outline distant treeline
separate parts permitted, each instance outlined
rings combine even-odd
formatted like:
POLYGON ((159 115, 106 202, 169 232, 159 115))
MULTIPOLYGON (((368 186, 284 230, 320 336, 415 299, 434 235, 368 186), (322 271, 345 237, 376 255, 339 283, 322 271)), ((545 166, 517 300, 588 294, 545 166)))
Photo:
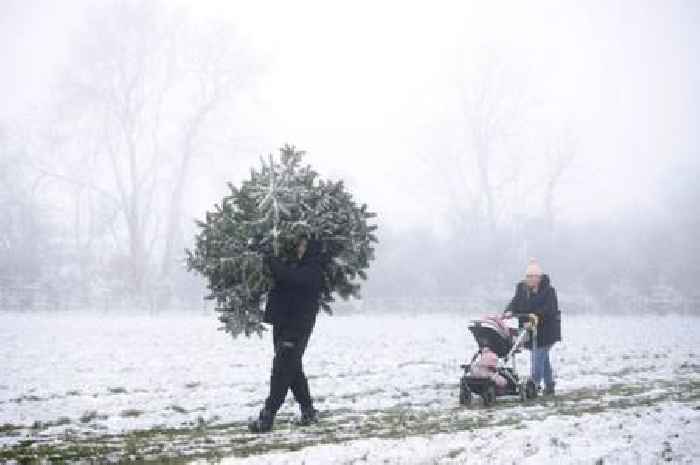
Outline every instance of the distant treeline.
MULTIPOLYGON (((698 233, 700 229, 700 190, 694 170, 676 171, 658 202, 662 207, 579 224, 529 219, 519 224, 511 222, 491 226, 477 215, 468 229, 455 227, 451 236, 437 235, 431 227, 398 230, 380 222, 380 243, 363 292, 366 301, 337 305, 340 309, 403 311, 498 311, 506 305, 531 256, 537 257, 557 288, 562 309, 572 312, 634 313, 639 312, 700 312, 700 243, 698 233)), ((199 278, 187 272, 176 253, 166 269, 154 258, 146 261, 136 288, 127 243, 119 244, 120 234, 112 235, 109 228, 99 231, 100 224, 87 224, 94 242, 77 230, 66 228, 65 218, 55 216, 52 196, 37 188, 42 174, 17 160, 24 152, 0 143, 0 211, 4 212, 0 228, 0 310, 33 310, 90 309, 112 311, 123 309, 165 310, 176 309, 201 310, 206 304, 202 298, 206 292, 199 278)), ((177 244, 185 246, 189 238, 187 228, 177 235, 177 244)), ((154 240, 152 249, 145 252, 151 258, 163 246, 154 240)))
POLYGON ((457 308, 461 305, 499 310, 512 295, 517 281, 523 278, 528 258, 537 257, 557 289, 562 307, 575 312, 599 311, 606 313, 665 312, 700 312, 700 239, 700 186, 697 182, 700 171, 696 162, 677 167, 666 175, 667 182, 660 186, 659 207, 626 212, 617 216, 578 224, 531 219, 519 224, 503 224, 491 229, 474 217, 471 229, 457 229, 450 238, 439 237, 427 227, 397 234, 384 231, 375 268, 371 270, 366 295, 399 300, 450 297, 468 300, 446 305, 457 308))

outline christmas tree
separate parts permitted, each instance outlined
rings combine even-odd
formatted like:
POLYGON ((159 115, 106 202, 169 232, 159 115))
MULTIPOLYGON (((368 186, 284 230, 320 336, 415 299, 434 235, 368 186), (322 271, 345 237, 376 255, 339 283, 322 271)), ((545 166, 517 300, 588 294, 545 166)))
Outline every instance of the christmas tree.
POLYGON ((206 298, 216 300, 220 321, 224 323, 224 329, 234 336, 260 334, 264 329, 262 322, 265 298, 273 283, 270 272, 264 264, 266 255, 273 255, 288 261, 294 260, 296 243, 300 237, 319 239, 323 245, 323 287, 320 305, 330 315, 335 295, 342 298, 359 297, 360 285, 358 281, 366 279, 366 271, 374 255, 373 244, 377 242, 375 233, 377 226, 368 222, 377 215, 368 211, 366 204, 358 205, 341 181, 324 180, 308 165, 302 165, 304 152, 287 145, 280 149, 279 162, 271 154, 268 159, 261 159, 260 169, 251 169, 250 178, 243 181, 239 187, 228 184, 230 192, 206 214, 204 221, 197 221, 199 231, 195 238, 195 248, 186 251, 188 269, 196 271, 205 277, 210 294, 206 298))

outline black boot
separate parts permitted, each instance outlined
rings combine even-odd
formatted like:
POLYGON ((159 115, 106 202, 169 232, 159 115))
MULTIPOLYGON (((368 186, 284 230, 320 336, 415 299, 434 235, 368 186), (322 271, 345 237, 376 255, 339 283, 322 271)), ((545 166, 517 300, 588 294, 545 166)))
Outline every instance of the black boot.
POLYGON ((301 416, 297 423, 300 426, 309 426, 313 424, 317 424, 319 421, 318 415, 318 411, 312 407, 308 408, 301 409, 301 416))
POLYGON ((266 433, 271 431, 273 426, 274 420, 274 415, 271 411, 264 407, 260 412, 258 419, 250 422, 249 425, 249 430, 253 433, 266 433))

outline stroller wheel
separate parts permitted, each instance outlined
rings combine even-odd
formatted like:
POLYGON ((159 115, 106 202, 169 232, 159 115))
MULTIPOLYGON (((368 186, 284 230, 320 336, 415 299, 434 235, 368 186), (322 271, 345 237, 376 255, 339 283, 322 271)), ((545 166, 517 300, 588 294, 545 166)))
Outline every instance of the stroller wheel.
POLYGON ((471 390, 463 378, 460 382, 460 386, 459 401, 460 405, 467 406, 471 405, 472 395, 471 390))
POLYGON ((528 379, 525 386, 525 395, 526 399, 533 399, 537 397, 537 387, 534 382, 530 379, 528 379))
POLYGON ((519 397, 521 401, 521 402, 525 402, 528 399, 527 394, 527 383, 522 381, 519 385, 519 397))
POLYGON ((494 404, 496 399, 496 389, 494 383, 489 383, 484 389, 481 394, 483 399, 484 405, 489 406, 494 404))

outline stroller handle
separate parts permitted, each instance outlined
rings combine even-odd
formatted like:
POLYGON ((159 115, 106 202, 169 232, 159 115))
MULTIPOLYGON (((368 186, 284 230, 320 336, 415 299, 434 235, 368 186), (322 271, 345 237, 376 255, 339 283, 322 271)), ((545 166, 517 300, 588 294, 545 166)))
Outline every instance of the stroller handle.
POLYGON ((504 318, 515 318, 526 317, 531 324, 537 325, 539 321, 539 317, 536 314, 532 313, 512 313, 508 316, 505 316, 507 312, 504 312, 504 318))

